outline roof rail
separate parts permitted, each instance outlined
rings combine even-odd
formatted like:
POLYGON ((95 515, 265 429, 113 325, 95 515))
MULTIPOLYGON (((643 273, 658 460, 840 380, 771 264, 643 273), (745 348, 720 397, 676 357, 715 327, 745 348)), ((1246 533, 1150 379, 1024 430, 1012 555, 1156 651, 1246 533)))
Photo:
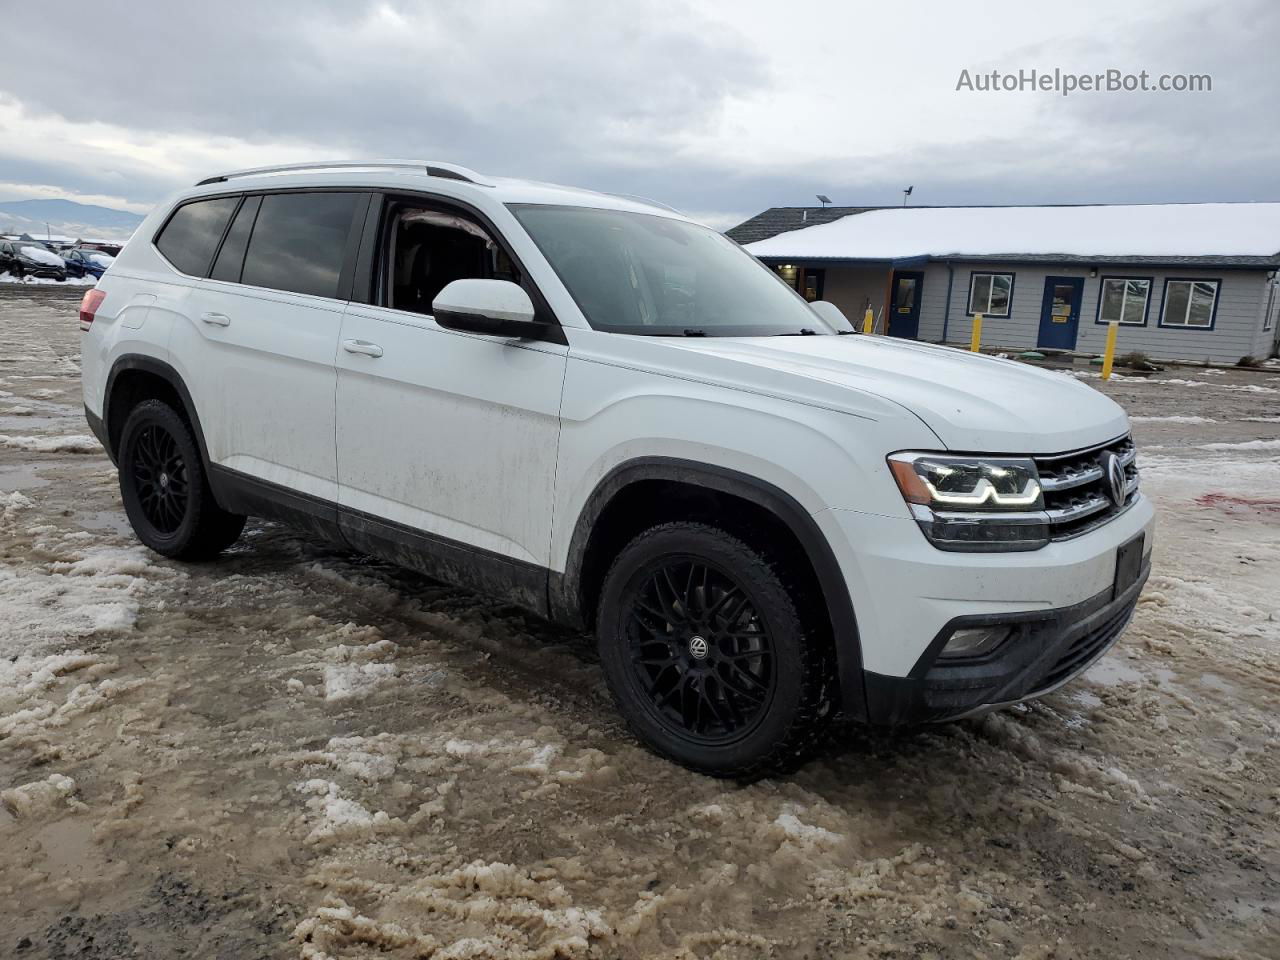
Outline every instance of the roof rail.
POLYGON ((682 211, 665 203, 642 196, 638 195, 619 193, 612 193, 606 195, 622 199, 638 202, 670 211, 677 214, 684 215, 682 211))
POLYGON ((494 186, 478 173, 468 168, 451 163, 415 160, 384 159, 363 161, 349 160, 310 162, 268 166, 238 170, 206 178, 196 183, 196 187, 223 182, 235 178, 278 173, 340 169, 378 168, 419 170, 436 177, 457 180, 481 186, 494 186))

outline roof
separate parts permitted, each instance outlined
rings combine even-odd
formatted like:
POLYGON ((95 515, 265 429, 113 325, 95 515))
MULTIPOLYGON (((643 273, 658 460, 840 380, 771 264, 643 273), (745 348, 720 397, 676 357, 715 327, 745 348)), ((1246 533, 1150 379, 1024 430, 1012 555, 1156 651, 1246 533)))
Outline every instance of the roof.
POLYGON ((975 259, 1020 262, 1109 262, 1270 267, 1280 266, 1280 202, 1234 203, 1048 206, 881 208, 779 235, 747 245, 749 252, 764 259, 893 261, 911 259, 975 259))
POLYGON ((827 223, 844 217, 882 208, 867 206, 842 206, 802 207, 777 207, 771 208, 725 231, 725 235, 741 244, 746 244, 772 237, 780 233, 802 229, 813 225, 827 223))
POLYGON ((487 175, 465 167, 443 161, 394 159, 325 161, 254 168, 217 174, 201 180, 193 187, 174 196, 184 199, 197 196, 235 191, 304 186, 329 187, 338 186, 419 189, 444 195, 465 197, 480 202, 547 204, 633 211, 687 220, 684 215, 658 202, 646 198, 607 193, 522 179, 487 175))

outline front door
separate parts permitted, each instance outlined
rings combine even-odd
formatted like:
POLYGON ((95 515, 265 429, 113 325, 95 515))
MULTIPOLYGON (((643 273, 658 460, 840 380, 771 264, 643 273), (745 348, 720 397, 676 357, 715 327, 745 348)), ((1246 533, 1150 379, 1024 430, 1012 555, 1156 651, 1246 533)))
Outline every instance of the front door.
POLYGON ((476 554, 515 562, 512 583, 484 583, 496 594, 534 588, 519 575, 547 565, 551 530, 551 509, 559 432, 559 408, 568 348, 560 344, 460 332, 437 325, 431 315, 433 297, 452 280, 471 277, 520 281, 518 267, 484 226, 464 212, 424 199, 388 200, 381 237, 376 304, 351 303, 343 319, 337 354, 337 454, 340 505, 357 514, 342 517, 346 537, 360 548, 380 553, 407 537, 410 544, 426 537, 449 563, 427 571, 446 579, 472 579, 481 575, 472 566, 476 554))
POLYGON ((1054 277, 1046 277, 1038 340, 1038 346, 1051 349, 1074 350, 1076 346, 1079 319, 1084 282, 1083 278, 1054 277))
POLYGON ((887 328, 888 335, 917 340, 919 322, 923 273, 918 271, 895 271, 893 275, 890 306, 887 328))

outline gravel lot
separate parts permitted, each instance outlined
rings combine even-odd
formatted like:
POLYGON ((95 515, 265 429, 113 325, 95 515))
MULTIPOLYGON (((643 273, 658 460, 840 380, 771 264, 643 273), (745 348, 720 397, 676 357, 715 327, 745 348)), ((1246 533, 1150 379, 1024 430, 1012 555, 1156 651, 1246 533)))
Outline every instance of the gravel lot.
POLYGON ((202 567, 170 564, 135 544, 123 516, 113 469, 81 418, 75 300, 16 288, 0 295, 0 957, 46 957, 819 958, 1280 957, 1280 373, 1174 369, 1150 379, 1116 379, 1104 387, 1134 414, 1145 488, 1160 508, 1154 573, 1123 642, 1084 677, 1037 705, 896 737, 842 729, 830 754, 791 777, 741 787, 693 775, 635 747, 616 719, 588 645, 501 605, 256 522, 226 558, 202 567))

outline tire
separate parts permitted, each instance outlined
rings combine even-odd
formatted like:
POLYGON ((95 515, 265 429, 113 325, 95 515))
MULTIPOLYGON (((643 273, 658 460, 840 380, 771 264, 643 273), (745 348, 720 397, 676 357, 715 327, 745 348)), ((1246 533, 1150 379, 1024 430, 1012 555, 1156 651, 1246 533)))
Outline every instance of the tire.
POLYGON ((118 459, 121 495, 130 522, 141 543, 167 557, 185 560, 210 559, 237 540, 245 524, 245 518, 222 510, 216 503, 210 489, 201 456, 188 424, 170 405, 155 399, 141 402, 131 410, 122 429, 118 459))
POLYGON ((713 776, 748 780, 794 768, 815 750, 835 710, 831 701, 833 662, 825 639, 802 621, 785 570, 744 542, 712 526, 680 521, 655 527, 636 537, 620 552, 603 582, 597 620, 600 660, 617 707, 636 736, 660 754, 693 770, 713 776))

